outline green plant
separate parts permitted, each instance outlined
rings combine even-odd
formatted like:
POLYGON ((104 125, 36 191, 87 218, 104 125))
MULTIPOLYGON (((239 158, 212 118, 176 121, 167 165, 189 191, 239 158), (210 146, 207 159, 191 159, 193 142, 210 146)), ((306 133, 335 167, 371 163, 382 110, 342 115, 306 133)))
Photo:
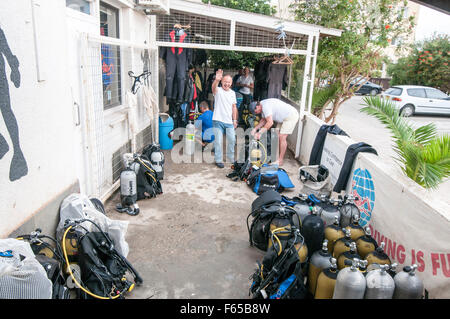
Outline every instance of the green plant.
POLYGON ((414 24, 412 15, 406 19, 404 13, 408 1, 400 0, 297 0, 293 2, 292 7, 295 11, 297 20, 326 27, 339 29, 343 31, 340 37, 325 37, 320 39, 317 59, 316 78, 337 84, 340 88, 333 100, 331 113, 325 116, 324 109, 320 113, 326 122, 334 123, 340 107, 344 102, 352 97, 360 86, 351 86, 351 82, 357 77, 368 79, 373 75, 373 71, 379 69, 382 61, 382 50, 389 45, 392 38, 410 33, 410 28, 414 24))
POLYGON ((407 119, 399 115, 398 110, 391 101, 377 97, 366 97, 363 99, 365 106, 361 111, 375 117, 391 131, 395 143, 394 150, 399 157, 395 159, 406 175, 422 186, 426 188, 434 189, 447 178, 450 177, 450 136, 446 134, 439 136, 434 123, 428 124, 415 129, 410 125, 407 119))
POLYGON ((321 113, 322 110, 328 106, 336 96, 337 93, 339 89, 339 86, 335 84, 331 84, 333 85, 323 88, 315 88, 313 92, 312 100, 311 105, 311 113, 317 116, 321 113))
POLYGON ((439 88, 446 92, 450 92, 450 37, 447 35, 436 35, 428 39, 414 44, 411 53, 407 56, 398 60, 395 64, 388 65, 388 72, 392 77, 392 85, 412 84, 429 86, 439 88))

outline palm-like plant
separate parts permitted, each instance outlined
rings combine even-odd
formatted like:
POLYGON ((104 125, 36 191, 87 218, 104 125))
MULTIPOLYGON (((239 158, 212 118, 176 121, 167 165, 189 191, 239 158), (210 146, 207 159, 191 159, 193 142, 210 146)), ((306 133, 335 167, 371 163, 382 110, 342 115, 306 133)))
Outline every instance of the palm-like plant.
POLYGON ((424 187, 433 189, 437 188, 440 183, 450 176, 450 136, 446 134, 438 137, 435 124, 431 123, 414 129, 404 117, 400 116, 398 111, 391 101, 377 97, 365 97, 363 100, 366 106, 360 110, 375 117, 390 130, 395 143, 394 150, 398 155, 396 160, 406 175, 424 187))

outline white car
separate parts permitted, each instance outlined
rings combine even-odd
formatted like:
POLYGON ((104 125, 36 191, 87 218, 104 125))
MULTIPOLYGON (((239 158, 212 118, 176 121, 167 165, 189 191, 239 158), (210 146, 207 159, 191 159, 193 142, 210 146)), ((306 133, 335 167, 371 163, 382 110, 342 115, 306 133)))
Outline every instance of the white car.
POLYGON ((410 85, 399 85, 397 86, 393 86, 382 93, 381 97, 393 101, 402 116, 408 117, 418 113, 450 115, 450 97, 446 94, 439 90, 431 87, 410 85))

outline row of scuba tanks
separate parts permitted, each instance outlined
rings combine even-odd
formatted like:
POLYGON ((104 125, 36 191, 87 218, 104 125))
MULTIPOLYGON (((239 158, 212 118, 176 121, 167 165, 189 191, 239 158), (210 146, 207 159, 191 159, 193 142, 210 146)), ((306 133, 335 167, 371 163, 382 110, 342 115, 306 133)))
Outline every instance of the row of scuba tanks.
MULTIPOLYGON (((283 196, 284 201, 274 209, 282 212, 273 213, 273 218, 270 223, 269 231, 273 236, 279 229, 288 228, 299 230, 303 241, 295 244, 304 275, 307 279, 306 284, 310 297, 317 299, 356 299, 360 298, 375 299, 418 299, 423 297, 424 286, 420 278, 415 275, 416 265, 404 267, 402 271, 395 274, 396 264, 392 264, 390 259, 384 251, 384 241, 379 246, 372 236, 369 226, 364 228, 360 225, 360 211, 354 202, 355 198, 348 196, 334 200, 323 197, 319 200, 317 198, 300 194, 293 202, 283 196), (286 218, 288 214, 295 215, 295 218, 286 218)), ((281 241, 288 241, 290 232, 279 232, 276 237, 281 241)), ((272 240, 268 240, 268 248, 272 245, 272 240)))

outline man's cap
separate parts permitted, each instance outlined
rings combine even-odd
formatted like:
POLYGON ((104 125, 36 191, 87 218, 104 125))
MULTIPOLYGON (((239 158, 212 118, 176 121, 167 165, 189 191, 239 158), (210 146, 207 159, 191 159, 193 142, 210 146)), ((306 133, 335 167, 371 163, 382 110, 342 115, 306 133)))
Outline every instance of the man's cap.
POLYGON ((258 104, 258 102, 256 101, 254 101, 250 103, 248 109, 249 107, 249 111, 254 115, 256 115, 255 113, 255 109, 258 104))

